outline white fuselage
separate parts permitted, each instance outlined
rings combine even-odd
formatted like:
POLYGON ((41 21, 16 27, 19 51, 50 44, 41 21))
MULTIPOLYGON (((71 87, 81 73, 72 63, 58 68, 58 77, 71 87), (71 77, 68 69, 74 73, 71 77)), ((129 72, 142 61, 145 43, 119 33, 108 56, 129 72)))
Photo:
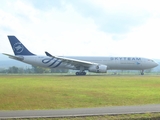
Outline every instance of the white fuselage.
MULTIPOLYGON (((149 69, 157 66, 158 64, 154 61, 150 59, 146 58, 136 57, 77 57, 69 56, 68 58, 76 59, 91 62, 105 65, 107 66, 107 70, 140 70, 149 69)), ((37 66, 53 68, 61 68, 72 69, 76 70, 77 68, 71 64, 68 64, 67 61, 64 61, 58 60, 55 58, 54 58, 47 56, 23 56, 24 59, 21 61, 32 65, 33 65, 37 66)))
POLYGON ((11 35, 9 35, 8 38, 12 47, 12 48, 15 55, 16 56, 4 53, 4 55, 6 55, 13 59, 21 61, 25 63, 32 64, 30 65, 37 66, 53 68, 59 68, 68 69, 79 70, 79 72, 76 72, 76 75, 86 75, 86 72, 83 71, 88 70, 89 72, 102 73, 106 73, 108 69, 109 70, 142 70, 141 75, 143 75, 144 69, 149 69, 157 66, 158 64, 152 60, 151 59, 136 57, 90 57, 70 56, 66 57, 56 56, 52 55, 46 51, 45 52, 46 56, 38 56, 29 51, 15 36, 11 35))

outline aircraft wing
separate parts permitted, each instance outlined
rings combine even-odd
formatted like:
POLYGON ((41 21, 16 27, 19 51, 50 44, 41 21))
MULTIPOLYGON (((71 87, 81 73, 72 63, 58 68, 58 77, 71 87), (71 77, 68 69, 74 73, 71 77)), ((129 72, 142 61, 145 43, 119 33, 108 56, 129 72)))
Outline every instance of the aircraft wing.
POLYGON ((76 67, 80 67, 81 66, 86 67, 90 67, 92 65, 98 65, 98 63, 95 63, 81 60, 73 59, 64 57, 54 56, 47 52, 45 52, 47 56, 48 56, 59 59, 63 62, 68 63, 66 64, 74 65, 76 67))
POLYGON ((3 53, 1 54, 3 54, 9 57, 9 58, 21 61, 23 61, 24 58, 21 56, 14 56, 9 54, 3 53))

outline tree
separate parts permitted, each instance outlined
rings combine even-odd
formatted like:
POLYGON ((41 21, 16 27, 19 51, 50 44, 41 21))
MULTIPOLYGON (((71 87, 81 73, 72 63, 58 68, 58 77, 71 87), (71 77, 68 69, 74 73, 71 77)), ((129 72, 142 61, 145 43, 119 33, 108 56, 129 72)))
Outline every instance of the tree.
POLYGON ((13 67, 9 67, 8 72, 9 73, 18 73, 19 68, 14 66, 13 67))
POLYGON ((66 73, 70 70, 66 69, 55 68, 51 68, 51 73, 66 73))
POLYGON ((147 73, 151 73, 152 71, 152 69, 148 69, 144 71, 147 73))
POLYGON ((50 73, 52 71, 48 68, 45 68, 37 66, 32 66, 34 72, 37 73, 50 73))

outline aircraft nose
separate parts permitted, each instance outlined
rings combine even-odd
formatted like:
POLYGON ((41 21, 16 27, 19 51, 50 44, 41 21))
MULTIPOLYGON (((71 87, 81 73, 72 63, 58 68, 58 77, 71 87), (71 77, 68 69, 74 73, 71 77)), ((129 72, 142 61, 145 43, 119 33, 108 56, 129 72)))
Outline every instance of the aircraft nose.
POLYGON ((154 65, 155 67, 159 65, 157 62, 154 62, 154 65))

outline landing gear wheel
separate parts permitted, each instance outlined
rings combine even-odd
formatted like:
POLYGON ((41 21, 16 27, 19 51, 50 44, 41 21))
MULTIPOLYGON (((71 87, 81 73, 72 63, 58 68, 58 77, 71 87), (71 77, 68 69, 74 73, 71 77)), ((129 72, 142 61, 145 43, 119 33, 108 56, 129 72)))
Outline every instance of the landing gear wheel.
POLYGON ((79 72, 76 72, 77 77, 79 74, 79 72))
POLYGON ((82 72, 84 76, 85 74, 86 76, 86 72, 82 72))
POLYGON ((86 72, 76 72, 77 77, 79 75, 86 75, 86 72))

